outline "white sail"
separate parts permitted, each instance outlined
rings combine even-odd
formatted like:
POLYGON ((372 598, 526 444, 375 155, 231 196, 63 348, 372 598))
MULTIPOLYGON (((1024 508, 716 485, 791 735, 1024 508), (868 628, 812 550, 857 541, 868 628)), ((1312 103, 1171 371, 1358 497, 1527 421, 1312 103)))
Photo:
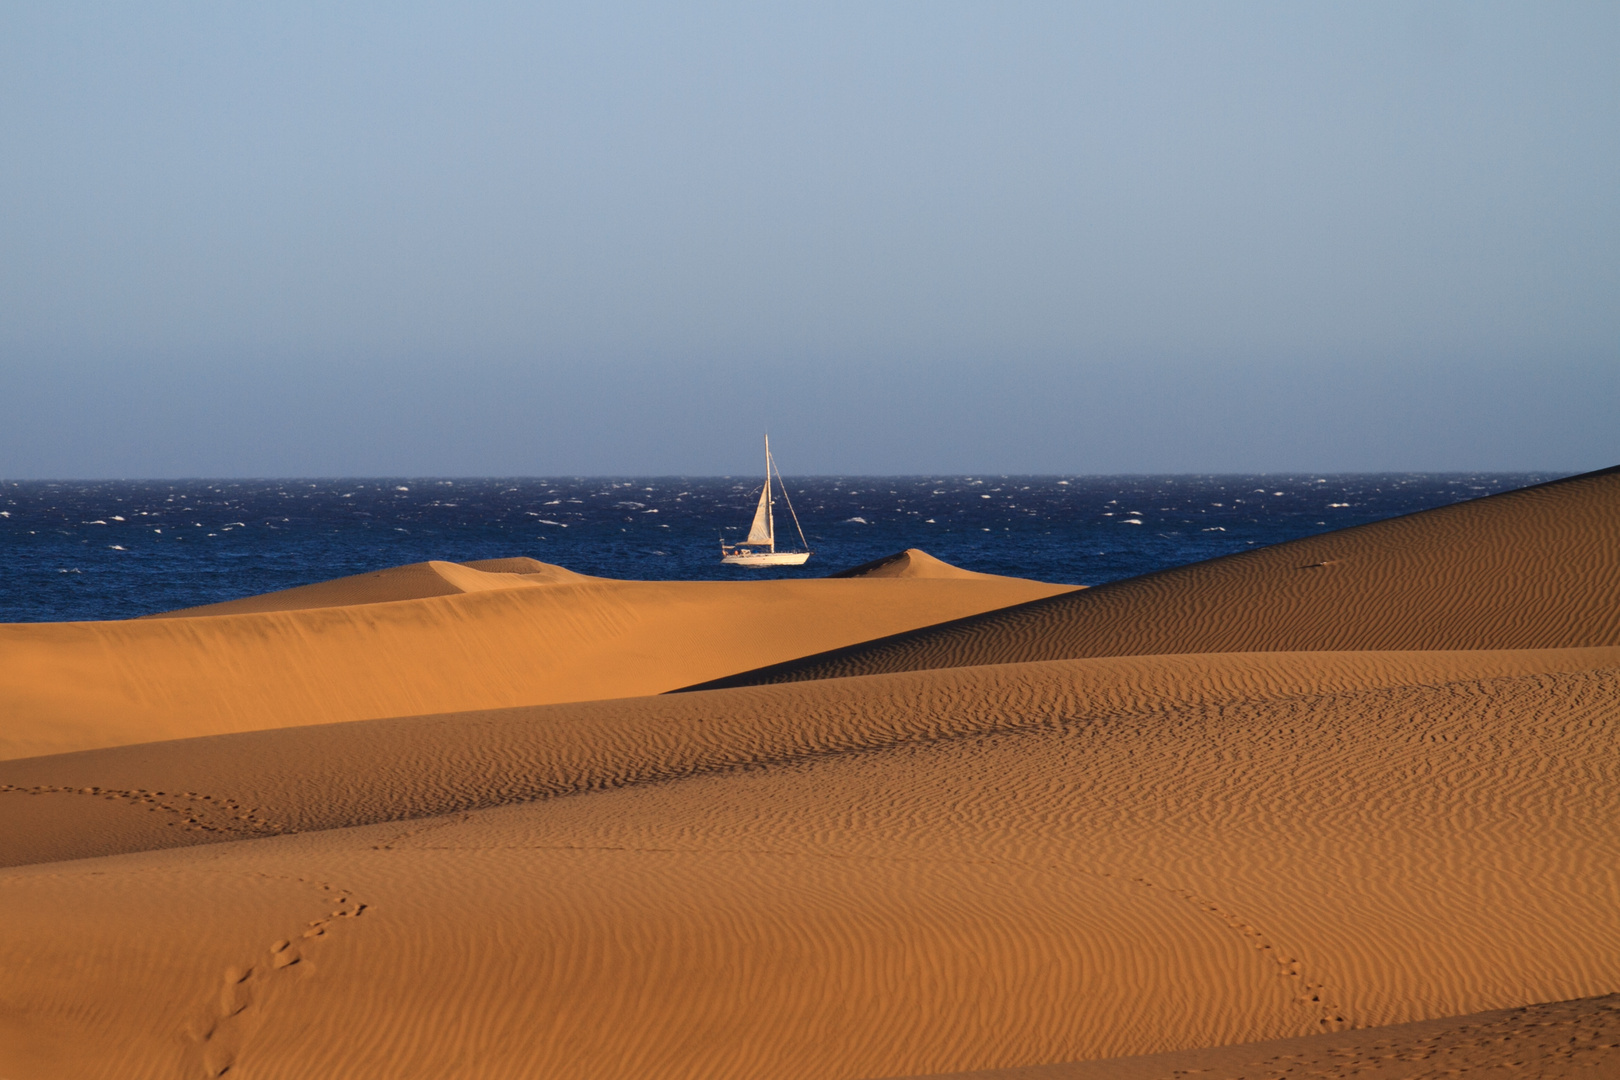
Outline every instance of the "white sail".
POLYGON ((774 543, 770 502, 769 482, 767 477, 767 484, 762 490, 759 502, 745 544, 750 545, 773 545, 774 543))

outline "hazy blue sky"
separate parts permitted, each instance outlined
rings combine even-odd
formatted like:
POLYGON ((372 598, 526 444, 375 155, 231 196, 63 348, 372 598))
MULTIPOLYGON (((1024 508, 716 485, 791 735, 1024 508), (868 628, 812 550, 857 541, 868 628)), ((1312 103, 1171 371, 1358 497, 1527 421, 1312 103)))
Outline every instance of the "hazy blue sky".
POLYGON ((717 473, 752 469, 767 425, 787 472, 1079 472, 1592 468, 1620 463, 1620 3, 1079 4, 406 4, 0 3, 0 477, 717 473))

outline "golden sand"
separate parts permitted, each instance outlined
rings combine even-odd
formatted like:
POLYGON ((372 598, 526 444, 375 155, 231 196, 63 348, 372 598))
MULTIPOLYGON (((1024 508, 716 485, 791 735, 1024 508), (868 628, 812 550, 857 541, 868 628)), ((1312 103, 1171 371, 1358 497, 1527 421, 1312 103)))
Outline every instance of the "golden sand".
POLYGON ((984 575, 914 575, 857 579, 736 582, 643 582, 589 578, 530 560, 498 560, 493 564, 423 563, 164 616, 121 622, 0 625, 0 759, 200 735, 414 714, 646 695, 763 664, 1075 589, 984 575))
POLYGON ((455 588, 400 597, 359 578, 227 613, 38 629, 37 700, 70 700, 61 671, 102 672, 106 712, 64 737, 55 704, 7 727, 14 745, 76 748, 0 764, 0 1077, 667 1077, 878 1078, 999 1071, 1004 1080, 1328 1075, 1402 1077, 1513 1065, 1521 1075, 1612 1075, 1620 1066, 1614 993, 1620 990, 1620 643, 1614 635, 1620 476, 1611 473, 1385 523, 1084 593, 956 574, 914 551, 848 580, 717 585, 687 596, 674 585, 567 579, 476 588, 487 577, 527 577, 524 565, 396 571, 400 589, 455 588), (639 671, 616 647, 666 657, 628 694, 578 693, 560 664, 524 683, 489 652, 520 629, 528 650, 578 637, 578 663, 639 671), (395 700, 364 664, 368 633, 377 652, 418 649, 399 670, 451 703, 371 713, 353 703, 395 700), (842 652, 721 689, 662 696, 656 692, 780 662, 790 649, 842 652), (746 634, 697 648, 690 637, 739 620, 763 633, 785 612, 830 629, 784 631, 763 649, 746 634), (554 628, 615 602, 634 613, 597 638, 554 628), (186 699, 167 682, 221 654, 235 667, 186 699), (300 698, 298 708, 228 706, 232 687, 300 698), (874 610, 888 607, 891 641, 847 649, 874 610), (334 689, 345 661, 360 665, 371 698, 334 689), (287 627, 346 648, 328 666, 287 627), (526 700, 479 698, 483 678, 526 700), (249 661, 273 655, 276 682, 249 661))
POLYGON ((1072 657, 1258 651, 1550 648, 1620 643, 1620 472, 1617 468, 1199 563, 848 647, 708 683, 713 686, 1072 657))

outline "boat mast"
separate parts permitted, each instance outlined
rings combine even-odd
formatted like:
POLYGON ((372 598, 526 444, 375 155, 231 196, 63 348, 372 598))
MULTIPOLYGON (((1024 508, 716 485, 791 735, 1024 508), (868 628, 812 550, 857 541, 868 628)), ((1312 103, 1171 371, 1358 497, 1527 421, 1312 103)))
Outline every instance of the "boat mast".
POLYGON ((769 549, 770 553, 775 553, 773 499, 771 491, 771 477, 772 465, 769 444, 768 433, 765 433, 764 441, 766 465, 765 474, 765 490, 767 501, 767 522, 769 533, 769 549))

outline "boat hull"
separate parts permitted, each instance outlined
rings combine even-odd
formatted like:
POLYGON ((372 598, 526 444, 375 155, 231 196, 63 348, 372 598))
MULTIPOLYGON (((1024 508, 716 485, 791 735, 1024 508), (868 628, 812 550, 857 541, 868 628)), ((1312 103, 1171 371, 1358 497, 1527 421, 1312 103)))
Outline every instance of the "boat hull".
POLYGON ((804 564, 810 556, 810 552, 740 552, 723 555, 722 560, 724 564, 752 567, 792 566, 804 564))

